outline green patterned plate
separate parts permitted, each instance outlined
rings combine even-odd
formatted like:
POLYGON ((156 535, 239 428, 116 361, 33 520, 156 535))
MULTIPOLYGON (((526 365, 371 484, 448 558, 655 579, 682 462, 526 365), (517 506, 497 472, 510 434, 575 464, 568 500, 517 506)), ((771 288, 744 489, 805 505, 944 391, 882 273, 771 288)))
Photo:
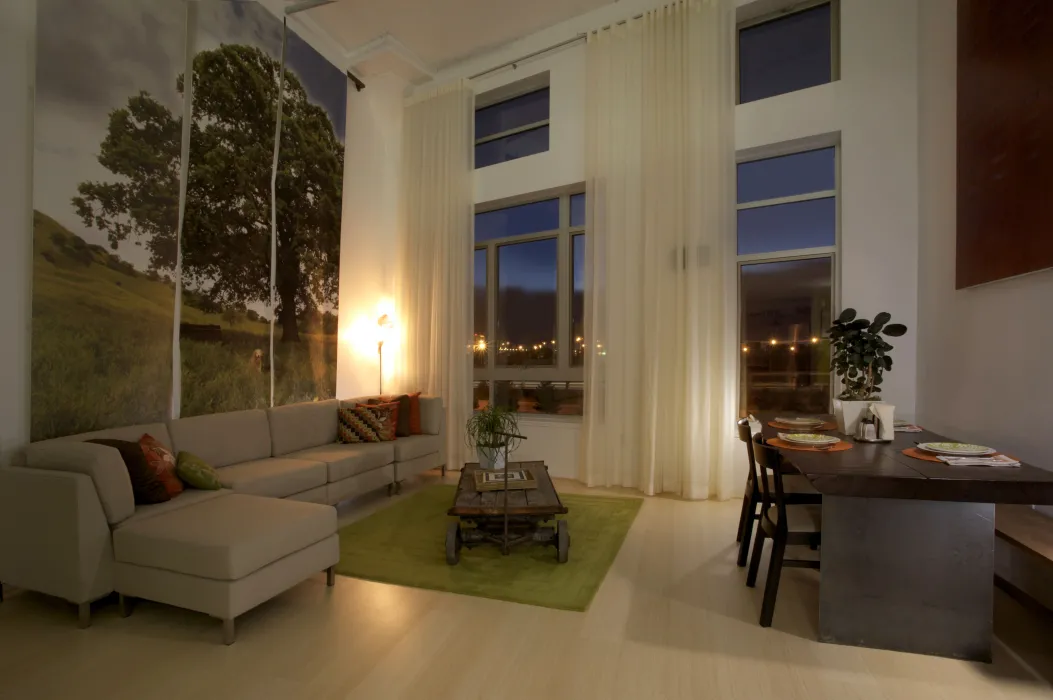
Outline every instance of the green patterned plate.
POLYGON ((841 441, 839 438, 830 435, 799 433, 779 433, 778 437, 787 442, 799 444, 816 445, 822 445, 835 444, 841 441))
POLYGON ((923 450, 934 453, 939 454, 962 456, 977 456, 994 454, 996 450, 989 447, 966 443, 954 442, 930 442, 928 443, 921 443, 917 446, 923 450))

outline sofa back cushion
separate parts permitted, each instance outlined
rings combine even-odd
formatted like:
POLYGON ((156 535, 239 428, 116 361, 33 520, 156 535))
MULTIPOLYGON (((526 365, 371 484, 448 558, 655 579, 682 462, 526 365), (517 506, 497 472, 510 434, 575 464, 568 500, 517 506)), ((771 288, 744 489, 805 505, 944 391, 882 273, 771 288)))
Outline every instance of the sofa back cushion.
POLYGON ((173 442, 172 446, 177 453, 183 451, 190 452, 217 468, 254 460, 271 457, 271 439, 267 413, 263 410, 247 410, 186 418, 172 421, 169 426, 173 442))
POLYGON ((98 444, 59 439, 30 444, 26 450, 27 467, 84 474, 91 477, 106 520, 112 526, 132 516, 135 511, 135 502, 130 478, 120 452, 112 447, 98 444))
POLYGON ((337 413, 339 402, 334 399, 326 401, 301 403, 272 408, 267 411, 270 428, 272 454, 277 457, 313 447, 337 443, 337 413))
MULTIPOLYGON (((94 431, 86 433, 71 435, 33 443, 37 445, 65 442, 82 442, 92 439, 112 439, 133 442, 138 442, 145 433, 154 437, 166 447, 172 447, 172 441, 166 423, 151 423, 94 431)), ((27 464, 24 457, 20 460, 15 460, 17 465, 27 464)))

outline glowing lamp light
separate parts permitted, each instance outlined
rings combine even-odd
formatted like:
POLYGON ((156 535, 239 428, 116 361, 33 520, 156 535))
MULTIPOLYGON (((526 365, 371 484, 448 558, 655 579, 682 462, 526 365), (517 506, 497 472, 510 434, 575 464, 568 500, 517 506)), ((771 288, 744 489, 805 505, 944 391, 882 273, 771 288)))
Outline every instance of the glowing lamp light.
POLYGON ((481 352, 485 352, 487 349, 487 344, 485 339, 480 339, 476 345, 476 349, 481 352))
POLYGON ((812 337, 811 339, 811 343, 813 344, 817 344, 819 342, 819 338, 817 337, 812 337))
POLYGON ((775 346, 777 345, 777 340, 773 338, 773 339, 770 340, 770 345, 775 346))
POLYGON ((795 352, 796 350, 796 346, 790 346, 790 350, 791 352, 795 352))
POLYGON ((744 346, 746 345, 742 346, 742 352, 744 353, 748 353, 749 351, 749 350, 748 346, 744 346))

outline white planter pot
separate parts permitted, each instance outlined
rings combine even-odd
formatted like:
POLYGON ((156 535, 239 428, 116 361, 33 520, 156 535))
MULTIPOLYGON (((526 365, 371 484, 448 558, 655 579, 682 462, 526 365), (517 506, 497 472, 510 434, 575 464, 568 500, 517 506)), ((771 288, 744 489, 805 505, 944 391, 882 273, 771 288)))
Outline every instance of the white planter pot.
POLYGON ((879 401, 867 400, 857 401, 834 399, 833 405, 838 429, 841 433, 849 435, 854 435, 858 426, 866 411, 868 406, 873 403, 879 403, 879 401))
POLYGON ((491 448, 477 447, 477 457, 481 468, 495 470, 501 470, 505 468, 505 462, 506 456, 504 448, 491 448))

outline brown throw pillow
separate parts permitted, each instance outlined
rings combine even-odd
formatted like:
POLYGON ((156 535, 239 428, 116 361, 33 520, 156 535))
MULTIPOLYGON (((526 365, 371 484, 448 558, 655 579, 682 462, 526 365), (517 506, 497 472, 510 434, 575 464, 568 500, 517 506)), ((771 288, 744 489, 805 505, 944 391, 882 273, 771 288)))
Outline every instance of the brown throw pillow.
POLYGON ((408 395, 409 401, 409 431, 411 435, 418 435, 423 434, 421 422, 421 414, 420 399, 421 393, 419 391, 408 395))
POLYGON ((108 439, 93 439, 86 442, 113 447, 119 451, 126 467, 132 485, 134 500, 137 505, 147 505, 165 502, 171 499, 164 485, 148 462, 140 444, 136 442, 108 439))
POLYGON ((170 497, 174 497, 183 492, 184 486, 176 474, 177 461, 176 456, 155 438, 145 433, 140 439, 139 443, 148 463, 154 471, 159 479, 164 485, 170 497))
POLYGON ((382 428, 379 433, 381 441, 391 441, 396 440, 399 409, 398 401, 389 403, 371 404, 358 404, 357 408, 364 408, 372 411, 377 418, 382 428))
POLYGON ((396 431, 396 437, 409 437, 411 434, 411 401, 409 395, 403 394, 391 400, 398 404, 396 431))
POLYGON ((357 406, 353 408, 339 408, 338 413, 338 438, 341 443, 348 444, 371 443, 382 441, 386 427, 379 416, 367 406, 357 406))

